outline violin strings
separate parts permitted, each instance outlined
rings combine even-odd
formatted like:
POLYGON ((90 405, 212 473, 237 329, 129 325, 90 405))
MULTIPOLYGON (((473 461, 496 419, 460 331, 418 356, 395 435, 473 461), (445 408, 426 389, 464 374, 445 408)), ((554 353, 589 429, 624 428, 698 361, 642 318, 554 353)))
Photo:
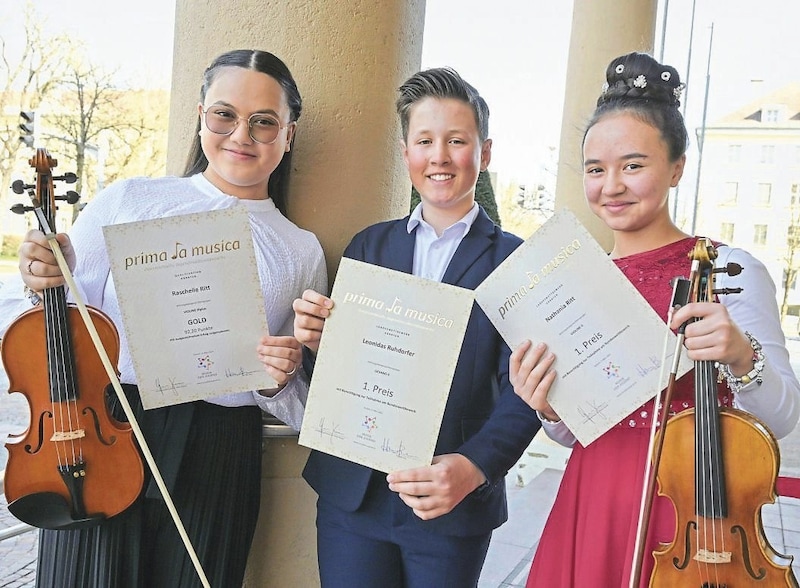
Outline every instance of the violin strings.
POLYGON ((77 400, 74 387, 74 372, 70 363, 71 359, 67 352, 70 344, 67 316, 67 308, 63 287, 44 291, 44 296, 47 307, 49 328, 48 339, 48 362, 50 366, 51 388, 51 401, 53 405, 54 430, 60 435, 56 437, 55 446, 59 467, 79 463, 83 456, 81 439, 71 434, 79 428, 80 418, 77 412, 77 400))

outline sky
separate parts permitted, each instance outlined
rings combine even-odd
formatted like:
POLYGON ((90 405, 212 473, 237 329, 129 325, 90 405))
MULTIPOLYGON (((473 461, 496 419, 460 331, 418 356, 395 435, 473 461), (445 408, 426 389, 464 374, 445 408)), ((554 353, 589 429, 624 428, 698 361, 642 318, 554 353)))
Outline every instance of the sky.
MULTIPOLYGON (((490 169, 507 178, 518 178, 521 184, 538 175, 552 148, 558 147, 566 78, 566 65, 572 14, 572 0, 427 0, 422 67, 452 66, 481 91, 491 110, 490 134, 493 139, 493 159, 490 169)), ((710 123, 757 97, 793 80, 800 81, 800 42, 796 41, 800 12, 798 0, 697 0, 692 35, 692 0, 660 0, 655 56, 660 58, 664 5, 669 9, 662 61, 674 66, 689 83, 685 96, 687 125, 691 135, 702 124, 707 78, 710 82, 706 118, 710 123)), ((169 0, 138 0, 132 3, 103 0, 35 0, 34 4, 47 31, 67 33, 84 42, 91 56, 110 69, 120 69, 131 83, 146 80, 168 87, 171 67, 175 4, 169 0)), ((4 0, 0 9, 0 34, 12 46, 26 0, 4 0)))

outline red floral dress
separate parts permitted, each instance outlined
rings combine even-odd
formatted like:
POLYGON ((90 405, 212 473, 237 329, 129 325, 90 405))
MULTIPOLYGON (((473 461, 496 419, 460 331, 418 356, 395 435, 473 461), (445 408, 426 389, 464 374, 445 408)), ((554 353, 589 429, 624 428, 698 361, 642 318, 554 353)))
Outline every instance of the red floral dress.
MULTIPOLYGON (((616 588, 629 585, 633 553, 635 545, 653 407, 652 401, 637 409, 606 433, 586 447, 576 443, 566 467, 558 493, 539 542, 527 582, 527 587, 565 588, 578 587, 616 588)), ((672 296, 671 278, 688 275, 690 264, 688 255, 697 240, 688 238, 654 250, 615 260, 617 266, 665 321, 672 296)), ((674 536, 675 512, 668 498, 656 497, 652 512, 640 586, 647 587, 654 560, 648 556, 659 544, 671 542, 674 536)), ((689 372, 677 382, 670 408, 672 414, 694 406, 693 375, 689 372)), ((733 396, 720 384, 720 401, 729 406, 733 396)))

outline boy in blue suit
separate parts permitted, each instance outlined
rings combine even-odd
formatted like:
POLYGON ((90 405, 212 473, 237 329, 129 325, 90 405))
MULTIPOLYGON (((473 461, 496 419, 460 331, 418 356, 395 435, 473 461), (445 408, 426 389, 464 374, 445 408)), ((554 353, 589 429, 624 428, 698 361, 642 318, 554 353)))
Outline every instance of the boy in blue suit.
MULTIPOLYGON (((530 443, 541 422, 513 391, 508 379, 509 349, 476 303, 471 314, 443 418, 432 465, 387 474, 313 450, 302 474, 318 495, 317 532, 320 575, 323 588, 476 587, 493 530, 508 519, 504 477, 530 443)), ((403 157, 422 202, 407 218, 375 224, 356 235, 343 253, 346 257, 474 290, 522 241, 517 237, 499 229, 473 199, 479 172, 486 169, 491 157, 491 141, 488 137, 488 107, 477 91, 450 68, 420 71, 400 86, 397 107, 403 132, 403 157)), ((313 355, 317 351, 324 323, 333 305, 332 299, 308 290, 295 303, 295 335, 313 355)))

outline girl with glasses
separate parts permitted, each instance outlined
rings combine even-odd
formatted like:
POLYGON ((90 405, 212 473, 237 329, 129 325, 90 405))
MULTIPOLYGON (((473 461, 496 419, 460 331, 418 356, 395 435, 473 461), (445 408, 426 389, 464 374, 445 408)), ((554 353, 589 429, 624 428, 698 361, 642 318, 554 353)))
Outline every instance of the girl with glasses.
MULTIPOLYGON (((212 587, 241 587, 260 503, 262 409, 299 430, 309 382, 301 367, 301 346, 292 335, 292 301, 306 289, 325 290, 328 286, 324 255, 316 236, 294 225, 285 215, 292 144, 301 110, 301 95, 287 66, 273 54, 256 50, 236 50, 219 55, 203 74, 196 131, 183 177, 139 178, 118 181, 96 196, 83 210, 69 233, 57 236, 87 303, 108 314, 118 327, 121 346, 119 365, 120 377, 206 575, 212 587), (152 410, 142 410, 102 232, 102 226, 226 208, 243 205, 248 211, 266 313, 271 334, 253 342, 253 349, 278 385, 276 389, 252 391, 152 410)), ((200 586, 200 580, 158 489, 147 477, 140 497, 129 509, 93 528, 66 531, 44 530, 40 534, 37 586, 65 588, 168 586, 172 588, 200 586)), ((20 248, 19 265, 24 282, 34 292, 64 284, 64 279, 42 232, 31 231, 20 248)), ((236 285, 231 285, 230 304, 236 304, 236 285)), ((125 421, 124 413, 115 405, 115 417, 125 421)))

